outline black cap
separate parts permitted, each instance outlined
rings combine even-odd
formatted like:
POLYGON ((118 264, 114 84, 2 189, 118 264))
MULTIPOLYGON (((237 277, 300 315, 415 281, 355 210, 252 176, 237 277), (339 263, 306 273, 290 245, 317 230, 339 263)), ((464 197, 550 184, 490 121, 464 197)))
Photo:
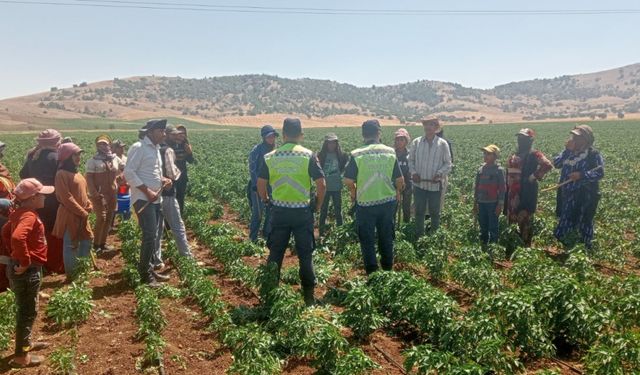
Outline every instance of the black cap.
POLYGON ((147 130, 162 129, 166 129, 167 124, 167 120, 165 119, 156 119, 152 120, 149 120, 143 128, 143 129, 147 130))
POLYGON ((302 134, 302 129, 301 122, 299 119, 295 118, 287 118, 284 120, 283 127, 283 133, 288 136, 291 137, 296 137, 302 134))
POLYGON ((266 137, 272 134, 274 134, 277 136, 279 136, 278 132, 274 129, 272 125, 267 124, 267 125, 262 126, 261 131, 261 137, 266 137))
POLYGON ((374 119, 373 119, 365 121, 362 125, 362 131, 363 135, 373 135, 377 133, 377 132, 381 130, 381 126, 378 120, 374 119))

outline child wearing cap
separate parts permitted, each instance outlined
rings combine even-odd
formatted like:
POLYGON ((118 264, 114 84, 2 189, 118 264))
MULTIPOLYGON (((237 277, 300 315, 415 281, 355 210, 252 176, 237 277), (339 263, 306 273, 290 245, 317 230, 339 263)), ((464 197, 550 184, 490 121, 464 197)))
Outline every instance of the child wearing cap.
POLYGON ((16 208, 14 212, 9 215, 9 220, 2 229, 3 244, 9 249, 10 259, 6 270, 10 285, 15 295, 17 309, 16 322, 15 358, 9 363, 13 367, 30 367, 39 365, 45 359, 41 356, 30 354, 31 350, 42 348, 43 343, 34 343, 30 341, 33 324, 37 315, 37 309, 38 295, 41 283, 41 274, 42 266, 47 262, 47 243, 45 235, 45 228, 36 210, 43 208, 45 203, 45 195, 55 192, 53 186, 44 186, 37 180, 30 177, 21 181, 14 190, 16 208))
POLYGON ((484 163, 478 170, 475 181, 474 206, 474 214, 478 215, 478 219, 480 226, 480 237, 482 245, 485 249, 488 244, 497 242, 498 238, 498 218, 504 207, 504 203, 506 187, 504 169, 497 164, 500 150, 496 145, 491 144, 485 147, 480 148, 484 154, 484 163))
POLYGON ((411 217, 412 194, 413 192, 412 187, 411 174, 409 168, 409 151, 408 146, 411 142, 411 138, 407 130, 403 128, 399 128, 394 134, 394 147, 396 154, 397 161, 404 178, 405 186, 402 195, 402 220, 405 222, 409 222, 411 217))

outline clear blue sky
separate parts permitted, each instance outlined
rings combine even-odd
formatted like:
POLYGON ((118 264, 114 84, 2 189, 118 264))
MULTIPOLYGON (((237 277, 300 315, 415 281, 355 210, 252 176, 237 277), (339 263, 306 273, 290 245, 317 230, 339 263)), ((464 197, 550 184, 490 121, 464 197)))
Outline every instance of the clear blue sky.
MULTIPOLYGON (((640 62, 640 14, 594 15, 442 16, 368 16, 225 13, 130 9, 119 9, 10 4, 0 2, 0 99, 48 90, 52 86, 63 87, 78 83, 141 75, 158 75, 194 77, 263 73, 293 78, 306 77, 328 79, 364 86, 390 84, 426 79, 456 82, 467 86, 486 88, 512 81, 598 71, 640 62)), ((491 0, 479 1, 381 1, 369 0, 281 1, 251 0, 240 1, 172 0, 181 3, 371 9, 458 9, 485 10, 562 9, 640 9, 638 1, 547 1, 524 2, 491 0)), ((47 0, 53 2, 77 3, 77 0, 47 0)), ((171 0, 146 0, 165 3, 171 0)))

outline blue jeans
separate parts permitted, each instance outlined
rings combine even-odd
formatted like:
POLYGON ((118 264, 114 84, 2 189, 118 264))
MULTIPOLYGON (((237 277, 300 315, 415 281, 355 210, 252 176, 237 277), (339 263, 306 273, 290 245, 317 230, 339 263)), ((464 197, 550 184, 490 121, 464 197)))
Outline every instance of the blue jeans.
POLYGON ((394 252, 394 240, 395 236, 394 225, 394 220, 397 202, 394 201, 378 205, 365 207, 361 206, 356 206, 356 226, 361 248, 365 270, 367 274, 374 272, 378 269, 378 265, 375 246, 376 246, 376 233, 377 235, 378 250, 380 253, 380 264, 383 270, 391 270, 393 266, 394 252))
POLYGON ((480 229, 480 238, 482 244, 495 243, 498 241, 499 225, 498 217, 495 212, 497 206, 497 202, 493 202, 491 203, 478 203, 478 218, 480 229))
POLYGON ((160 204, 149 204, 142 212, 137 213, 147 202, 143 200, 139 200, 134 203, 134 207, 142 233, 142 243, 138 270, 142 283, 148 283, 154 280, 153 266, 161 263, 160 242, 163 226, 163 218, 160 204))
MULTIPOLYGON (((185 226, 181 216, 179 204, 175 196, 162 196, 162 213, 168 224, 169 228, 172 232, 179 254, 183 256, 191 256, 190 248, 186 234, 185 226)), ((164 220, 161 220, 161 223, 164 229, 164 220)))
POLYGON ((270 208, 265 206, 261 199, 259 197, 257 192, 252 190, 250 193, 251 201, 251 213, 250 230, 249 239, 254 242, 257 240, 260 226, 262 220, 264 215, 264 222, 262 230, 263 237, 266 238, 270 230, 270 208))
POLYGON ((63 237, 63 260, 65 273, 69 277, 73 276, 78 257, 89 257, 92 245, 92 239, 88 239, 76 241, 75 242, 71 240, 70 232, 66 230, 63 237))
POLYGON ((439 228, 440 222, 441 195, 441 191, 431 191, 422 189, 414 186, 415 217, 416 233, 416 239, 418 239, 424 235, 425 229, 425 216, 428 203, 428 207, 431 223, 431 232, 435 231, 439 228))

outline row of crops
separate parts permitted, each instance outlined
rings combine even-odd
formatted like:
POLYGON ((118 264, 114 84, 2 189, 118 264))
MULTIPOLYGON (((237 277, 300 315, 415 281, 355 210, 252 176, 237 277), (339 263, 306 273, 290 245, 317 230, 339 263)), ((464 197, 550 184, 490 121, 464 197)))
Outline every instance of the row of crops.
MULTIPOLYGON (((605 157, 606 171, 602 186, 602 199, 596 218, 595 250, 588 258, 579 246, 565 252, 553 237, 555 193, 541 193, 539 213, 535 217, 534 249, 521 249, 516 230, 501 219, 501 241, 492 247, 495 263, 480 248, 472 214, 474 174, 483 158, 477 147, 490 143, 499 144, 505 157, 514 150, 517 125, 447 127, 445 133, 453 143, 455 160, 440 231, 415 241, 413 223, 401 223, 396 234, 396 271, 365 278, 353 224, 345 209, 345 226, 332 229, 315 250, 314 261, 322 305, 306 309, 297 290, 299 282, 297 265, 283 267, 280 286, 276 287, 274 270, 264 266, 266 248, 247 242, 241 228, 225 219, 236 216, 248 221, 249 211, 245 188, 248 179, 247 156, 252 146, 259 141, 259 129, 190 132, 198 164, 190 169, 189 199, 185 220, 197 239, 223 267, 223 273, 261 301, 255 306, 235 306, 222 300, 223 289, 197 261, 178 257, 171 243, 167 255, 172 259, 180 277, 181 293, 197 302, 201 315, 210 321, 210 329, 234 357, 227 372, 239 374, 273 374, 289 371, 288 363, 304 363, 321 373, 358 374, 388 371, 425 374, 550 373, 628 374, 640 372, 640 280, 638 276, 640 209, 640 147, 632 141, 640 136, 640 124, 633 122, 593 123, 597 146, 605 157), (376 354, 374 338, 382 335, 400 340, 402 355, 398 363, 384 363, 376 354)), ((162 365, 165 346, 162 330, 171 323, 161 309, 164 290, 155 291, 140 285, 135 267, 140 236, 132 222, 120 227, 125 278, 136 294, 137 338, 145 344, 140 365, 162 365)), ((46 309, 48 320, 71 331, 92 313, 90 278, 98 275, 87 270, 77 283, 55 290, 46 309)), ((549 156, 559 153, 572 124, 534 124, 538 137, 534 145, 549 156)), ((325 132, 337 132, 344 150, 360 146, 359 128, 305 129, 305 146, 318 151, 325 132)), ((18 171, 25 151, 33 144, 31 135, 8 135, 1 139, 8 145, 3 162, 13 171, 18 171)), ((11 292, 0 295, 0 344, 8 349, 13 335, 11 292)), ((74 343, 51 356, 60 374, 73 369, 74 343)), ((95 133, 72 134, 81 146, 91 151, 95 133)), ((554 170, 541 185, 549 186, 557 182, 558 174, 554 170)), ((390 143, 394 128, 384 128, 383 140, 390 143)), ((115 135, 132 144, 135 132, 115 135)), ((413 136, 420 136, 421 128, 409 128, 413 136)))
MULTIPOLYGON (((602 184, 602 202, 596 220, 595 254, 588 258, 579 245, 560 257, 549 256, 563 250, 553 237, 555 194, 541 193, 540 213, 535 218, 536 236, 533 249, 521 249, 515 229, 501 220, 501 242, 492 249, 498 262, 493 263, 480 249, 471 211, 473 177, 482 159, 477 147, 490 142, 499 144, 505 156, 514 149, 516 126, 446 128, 447 136, 453 141, 456 161, 443 217, 443 229, 434 235, 414 241, 412 223, 401 224, 396 240, 396 272, 378 274, 368 280, 362 278, 359 250, 351 222, 333 230, 317 250, 314 261, 320 282, 329 290, 324 308, 336 323, 349 328, 345 336, 352 343, 366 343, 372 332, 378 330, 405 337, 404 365, 406 372, 427 373, 518 373, 546 358, 551 360, 550 371, 580 371, 602 374, 640 372, 640 280, 637 275, 639 246, 637 237, 639 208, 633 202, 637 199, 640 170, 637 163, 629 162, 640 157, 640 148, 622 140, 639 134, 640 130, 635 123, 594 124, 596 143, 605 157, 606 177, 602 184)), ((260 272, 244 260, 262 255, 247 249, 250 245, 238 243, 232 227, 207 223, 223 214, 222 203, 247 220, 249 212, 245 192, 247 177, 246 155, 258 138, 248 130, 235 130, 212 138, 195 139, 195 147, 203 150, 197 167, 193 169, 190 193, 193 200, 193 225, 198 238, 212 248, 228 273, 249 288, 260 289, 260 272)), ((547 124, 534 127, 539 135, 535 145, 549 156, 561 151, 571 124, 547 124)), ((345 149, 352 149, 360 145, 357 129, 330 129, 337 132, 345 149)), ((255 314, 244 319, 268 332, 274 317, 255 314)), ((324 131, 313 129, 305 133, 307 146, 318 151, 324 131)), ((297 266, 282 269, 282 284, 297 284, 297 266)), ((277 346, 273 350, 282 358, 288 358, 292 353, 277 346)), ((555 171, 543 185, 553 185, 558 178, 555 171)), ((290 295, 289 286, 282 286, 277 293, 290 295)))

